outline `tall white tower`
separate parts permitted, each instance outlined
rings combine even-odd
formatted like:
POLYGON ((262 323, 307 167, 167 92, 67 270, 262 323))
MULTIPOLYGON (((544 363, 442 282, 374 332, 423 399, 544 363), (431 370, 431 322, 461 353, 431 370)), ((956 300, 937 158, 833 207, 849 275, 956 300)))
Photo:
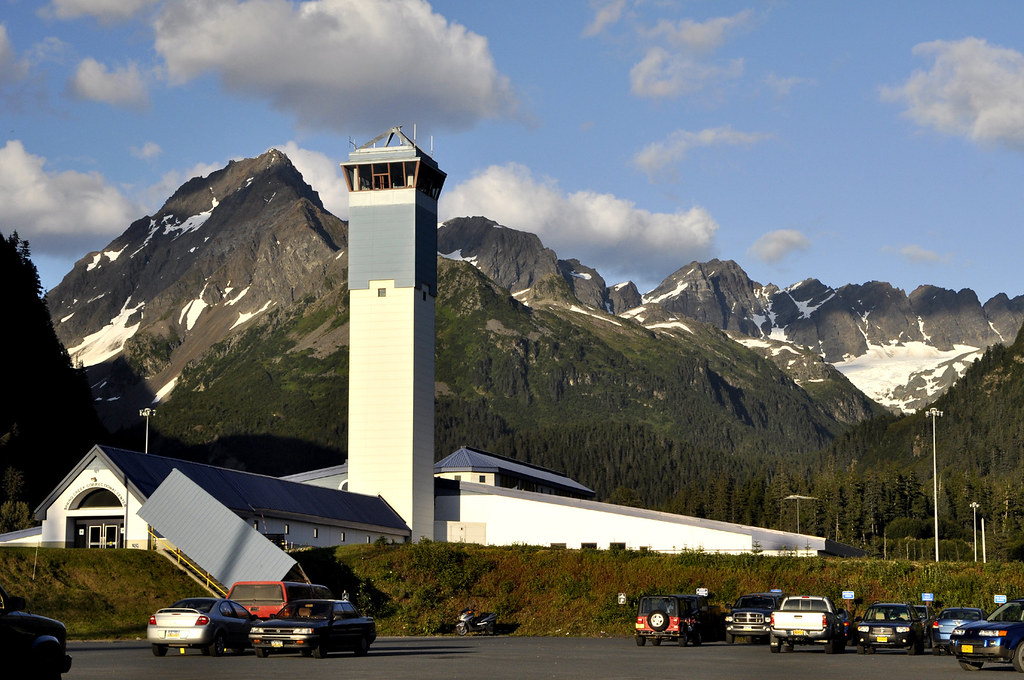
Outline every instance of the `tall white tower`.
POLYGON ((413 541, 434 537, 434 371, 437 232, 437 202, 446 174, 397 127, 354 150, 342 165, 349 189, 349 262, 350 316, 348 451, 348 490, 382 496, 411 527, 413 541))

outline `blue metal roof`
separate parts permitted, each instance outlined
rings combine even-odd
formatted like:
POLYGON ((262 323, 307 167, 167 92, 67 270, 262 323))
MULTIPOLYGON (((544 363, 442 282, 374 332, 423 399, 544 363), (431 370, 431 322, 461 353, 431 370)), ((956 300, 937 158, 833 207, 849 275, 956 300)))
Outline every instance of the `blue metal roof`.
POLYGON ((276 512, 317 517, 349 523, 356 523, 409 531, 408 526, 383 498, 295 482, 263 475, 104 446, 96 446, 147 499, 173 470, 177 469, 228 509, 244 512, 276 512))
POLYGON ((595 492, 565 475, 543 467, 522 462, 463 446, 444 459, 434 464, 434 473, 471 472, 491 472, 540 483, 555 488, 586 496, 593 497, 595 492))

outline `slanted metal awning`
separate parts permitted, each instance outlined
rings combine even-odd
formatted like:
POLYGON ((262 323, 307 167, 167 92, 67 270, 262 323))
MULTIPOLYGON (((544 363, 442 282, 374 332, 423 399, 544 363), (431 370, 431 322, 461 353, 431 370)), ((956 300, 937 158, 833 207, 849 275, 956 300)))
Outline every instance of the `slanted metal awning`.
POLYGON ((237 581, 250 580, 283 580, 296 561, 180 471, 176 467, 151 494, 138 513, 151 526, 217 580, 228 587, 237 581))

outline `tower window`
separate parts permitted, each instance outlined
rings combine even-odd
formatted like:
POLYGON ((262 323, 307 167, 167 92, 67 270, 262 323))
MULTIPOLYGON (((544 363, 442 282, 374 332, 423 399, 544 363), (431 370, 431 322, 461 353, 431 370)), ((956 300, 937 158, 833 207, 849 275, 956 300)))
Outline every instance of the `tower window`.
POLYGON ((378 288, 377 295, 378 293, 378 297, 386 297, 387 292, 387 288, 378 288))

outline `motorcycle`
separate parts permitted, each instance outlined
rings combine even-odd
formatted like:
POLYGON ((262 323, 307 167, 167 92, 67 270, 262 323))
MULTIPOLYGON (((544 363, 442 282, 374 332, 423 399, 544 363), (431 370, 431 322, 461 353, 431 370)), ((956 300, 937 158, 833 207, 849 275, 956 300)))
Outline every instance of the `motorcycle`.
POLYGON ((459 616, 459 620, 455 627, 456 634, 465 635, 471 632, 483 632, 491 635, 495 634, 496 618, 496 614, 489 612, 478 612, 472 607, 467 607, 460 612, 459 616))

